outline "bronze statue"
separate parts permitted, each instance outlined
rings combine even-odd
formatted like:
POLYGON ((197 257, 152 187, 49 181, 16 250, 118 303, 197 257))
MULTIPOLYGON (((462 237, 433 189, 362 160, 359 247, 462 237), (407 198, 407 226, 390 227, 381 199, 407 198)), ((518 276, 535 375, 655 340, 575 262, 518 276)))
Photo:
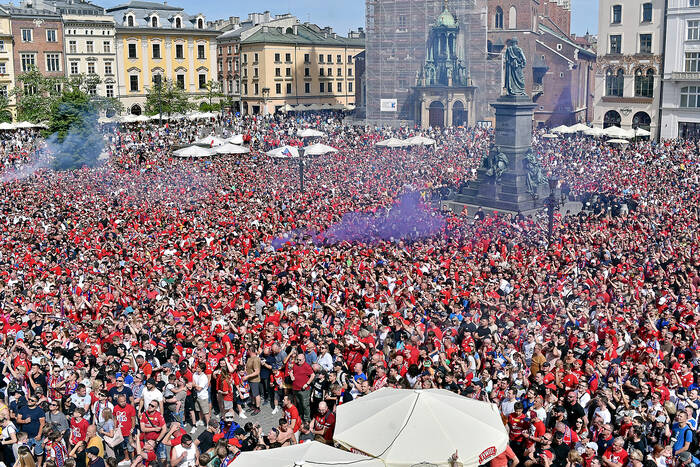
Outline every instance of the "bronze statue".
POLYGON ((505 52, 505 86, 508 96, 525 96, 525 80, 523 70, 527 62, 522 49, 518 46, 518 42, 517 38, 512 38, 505 52))
POLYGON ((486 169, 486 176, 495 178, 495 181, 500 182, 501 177, 508 167, 509 161, 508 157, 500 151, 500 147, 494 145, 490 149, 488 154, 482 158, 482 167, 486 169))
POLYGON ((523 161, 525 166, 526 174, 526 182, 527 192, 535 198, 538 198, 538 188, 540 185, 548 183, 547 179, 544 175, 538 159, 531 149, 529 149, 523 161))

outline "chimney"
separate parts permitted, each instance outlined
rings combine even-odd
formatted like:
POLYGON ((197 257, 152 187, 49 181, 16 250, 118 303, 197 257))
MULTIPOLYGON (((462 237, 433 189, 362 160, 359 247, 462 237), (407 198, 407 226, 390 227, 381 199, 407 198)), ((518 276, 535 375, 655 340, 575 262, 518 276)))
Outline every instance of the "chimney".
POLYGON ((294 35, 298 35, 298 25, 294 25, 293 28, 293 33, 294 35))
POLYGON ((262 26, 262 32, 264 33, 268 33, 269 31, 269 27, 267 26, 262 26))

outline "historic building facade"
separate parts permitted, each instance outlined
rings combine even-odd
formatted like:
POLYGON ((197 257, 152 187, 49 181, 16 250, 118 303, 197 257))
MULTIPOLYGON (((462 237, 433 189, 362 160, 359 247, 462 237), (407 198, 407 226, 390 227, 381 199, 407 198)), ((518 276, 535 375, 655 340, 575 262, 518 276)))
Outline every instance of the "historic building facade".
POLYGON ((245 21, 240 21, 239 18, 234 17, 225 22, 221 23, 221 27, 227 28, 225 32, 217 37, 217 74, 221 90, 226 97, 225 102, 237 113, 241 108, 241 91, 240 54, 241 42, 260 30, 263 26, 286 29, 299 24, 299 20, 292 15, 286 14, 271 16, 269 11, 262 13, 251 13, 245 21))
POLYGON ((471 85, 465 64, 464 50, 457 47, 460 34, 460 24, 446 5, 431 28, 428 37, 425 64, 419 72, 416 85, 414 89, 416 109, 414 115, 422 127, 466 126, 474 124, 474 96, 476 88, 471 85))
POLYGON ((0 95, 8 100, 9 109, 13 115, 13 119, 16 112, 15 100, 10 92, 14 86, 15 75, 13 45, 13 40, 10 16, 6 11, 0 8, 0 95))
POLYGON ((34 67, 45 76, 56 77, 64 77, 63 26, 61 16, 53 11, 23 7, 4 6, 3 8, 10 16, 13 41, 14 66, 15 80, 21 74, 28 71, 34 67))
POLYGON ((579 122, 587 123, 593 120, 593 104, 595 65, 596 56, 593 52, 575 41, 570 34, 571 16, 570 5, 567 1, 539 0, 488 0, 488 50, 491 56, 502 53, 509 39, 515 37, 529 62, 525 70, 526 91, 536 104, 534 119, 536 126, 549 127, 579 122))
POLYGON ((320 29, 317 25, 306 23, 283 28, 264 26, 241 42, 241 79, 242 109, 243 113, 258 114, 272 113, 287 105, 329 105, 349 107, 355 107, 355 57, 364 50, 364 37, 355 39, 339 36, 329 28, 320 29))
POLYGON ((664 139, 671 138, 700 138, 700 2, 690 2, 686 0, 669 0, 666 15, 666 49, 664 54, 663 93, 662 100, 660 137, 664 139))
POLYGON ((661 101, 661 76, 663 64, 664 12, 664 0, 600 0, 598 51, 595 85, 595 124, 602 127, 619 126, 626 129, 643 128, 651 132, 653 137, 658 136, 659 122, 659 105, 661 101))
POLYGON ((143 114, 148 90, 156 83, 162 80, 167 80, 182 88, 194 99, 204 99, 207 92, 207 83, 211 80, 216 80, 216 36, 220 34, 216 30, 208 29, 205 17, 201 14, 192 15, 185 13, 183 9, 165 4, 131 0, 130 3, 108 9, 107 13, 113 16, 116 26, 116 53, 119 73, 117 95, 131 114, 143 114))
POLYGON ((116 56, 116 34, 114 18, 108 15, 78 15, 64 14, 62 17, 64 24, 65 71, 68 78, 81 74, 98 77, 101 82, 97 86, 88 90, 89 93, 105 97, 117 97, 118 83, 118 70, 116 56))

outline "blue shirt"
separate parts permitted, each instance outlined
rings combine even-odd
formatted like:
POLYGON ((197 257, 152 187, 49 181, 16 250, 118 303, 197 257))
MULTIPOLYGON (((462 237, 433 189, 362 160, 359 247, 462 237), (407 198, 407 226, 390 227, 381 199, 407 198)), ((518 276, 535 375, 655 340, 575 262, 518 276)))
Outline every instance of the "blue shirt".
POLYGON ((22 424, 22 431, 26 432, 29 438, 34 438, 38 435, 40 424, 40 420, 45 417, 45 413, 40 407, 31 408, 24 406, 19 412, 23 419, 30 419, 29 423, 22 424))
POLYGON ((681 428, 677 422, 672 425, 672 438, 675 439, 675 443, 673 445, 673 452, 674 454, 679 450, 683 448, 686 442, 688 443, 692 442, 693 433, 691 428, 687 424, 685 427, 681 428))

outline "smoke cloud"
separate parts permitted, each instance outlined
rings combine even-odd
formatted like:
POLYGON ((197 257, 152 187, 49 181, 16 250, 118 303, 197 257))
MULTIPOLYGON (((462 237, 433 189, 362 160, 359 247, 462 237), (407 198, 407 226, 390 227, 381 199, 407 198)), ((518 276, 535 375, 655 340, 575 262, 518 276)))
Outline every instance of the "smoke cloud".
POLYGON ((423 202, 419 193, 415 192, 410 192, 401 196, 398 201, 391 208, 374 213, 360 212, 353 212, 345 214, 339 222, 332 225, 323 232, 290 232, 272 242, 272 246, 277 249, 282 247, 285 243, 310 236, 315 244, 334 244, 346 241, 347 242, 375 243, 379 241, 413 241, 432 236, 440 232, 445 226, 445 218, 440 214, 432 210, 423 202))

